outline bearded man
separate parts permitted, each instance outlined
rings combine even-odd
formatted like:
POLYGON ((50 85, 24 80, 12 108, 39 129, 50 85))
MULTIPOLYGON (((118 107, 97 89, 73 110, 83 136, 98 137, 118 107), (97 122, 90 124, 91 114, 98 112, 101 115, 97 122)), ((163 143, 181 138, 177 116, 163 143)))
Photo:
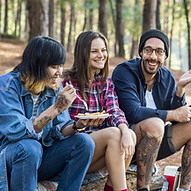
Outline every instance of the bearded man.
POLYGON ((175 153, 184 147, 181 166, 181 182, 179 190, 180 191, 190 190, 191 180, 191 124, 190 120, 191 116, 191 107, 185 103, 185 88, 191 81, 191 71, 185 72, 176 83, 172 72, 163 66, 166 59, 169 53, 169 47, 168 38, 162 31, 155 29, 151 29, 143 33, 141 37, 138 50, 140 57, 119 64, 114 70, 112 75, 112 79, 115 85, 115 89, 119 99, 119 103, 121 108, 124 112, 131 128, 136 133, 137 139, 136 152, 134 156, 134 159, 137 164, 137 190, 142 191, 148 191, 153 167, 156 160, 159 160, 167 157, 175 153))

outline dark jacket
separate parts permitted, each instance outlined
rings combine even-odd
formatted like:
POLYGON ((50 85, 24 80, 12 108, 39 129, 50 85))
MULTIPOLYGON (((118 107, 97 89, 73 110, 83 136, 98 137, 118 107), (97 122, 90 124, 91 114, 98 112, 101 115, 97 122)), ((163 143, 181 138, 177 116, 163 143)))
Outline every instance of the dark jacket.
POLYGON ((127 119, 129 123, 137 123, 145 119, 152 117, 157 117, 161 119, 166 123, 167 110, 172 110, 186 104, 185 99, 185 93, 182 98, 177 97, 175 92, 176 92, 175 80, 173 74, 166 68, 162 66, 157 73, 157 78, 154 84, 152 89, 152 93, 157 109, 147 108, 146 105, 145 94, 147 89, 147 85, 142 71, 141 64, 141 58, 136 58, 131 60, 123 62, 117 66, 114 70, 112 75, 112 79, 115 85, 115 89, 118 96, 119 102, 120 107, 125 113, 127 119))

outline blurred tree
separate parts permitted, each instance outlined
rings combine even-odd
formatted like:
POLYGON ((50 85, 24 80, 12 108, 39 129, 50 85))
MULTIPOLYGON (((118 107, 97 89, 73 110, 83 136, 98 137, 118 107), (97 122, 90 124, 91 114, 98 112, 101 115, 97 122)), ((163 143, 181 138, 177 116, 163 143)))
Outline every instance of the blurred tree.
POLYGON ((41 35, 48 36, 48 4, 47 0, 27 0, 27 9, 29 13, 29 27, 30 25, 29 34, 29 41, 35 36, 41 35))
POLYGON ((8 31, 8 0, 5 0, 5 6, 4 19, 4 33, 7 33, 8 31))
MULTIPOLYGON (((138 35, 137 30, 135 30, 137 31, 133 30, 132 35, 132 44, 130 54, 130 59, 135 58, 133 57, 138 56, 138 50, 137 52, 138 48, 139 34, 138 35)), ((139 8, 140 0, 135 0, 134 7, 134 28, 137 29, 136 25, 138 24, 140 19, 139 8)))
POLYGON ((174 28, 175 16, 175 10, 176 0, 173 0, 172 13, 172 19, 170 31, 170 35, 169 39, 170 43, 169 42, 170 46, 170 50, 169 53, 170 51, 169 58, 169 68, 171 68, 171 64, 172 50, 172 46, 173 32, 174 28))
POLYGON ((88 18, 87 13, 88 9, 87 8, 88 4, 88 0, 85 0, 84 7, 85 5, 84 14, 84 22, 82 31, 84 31, 86 29, 87 23, 87 18, 88 20, 87 16, 88 18))
POLYGON ((107 18, 108 11, 107 4, 107 0, 99 0, 99 16, 98 25, 99 31, 105 35, 107 39, 108 34, 107 36, 107 29, 108 31, 107 27, 108 17, 107 18))
POLYGON ((124 41, 124 27, 122 13, 122 8, 123 0, 116 0, 116 18, 117 16, 116 23, 116 33, 118 48, 118 54, 116 54, 120 57, 125 57, 124 41))
POLYGON ((160 10, 161 0, 157 0, 156 14, 156 28, 160 30, 161 30, 161 26, 160 17, 160 10))
POLYGON ((74 24, 75 14, 75 10, 74 1, 72 0, 70 2, 70 23, 69 28, 68 39, 67 48, 67 52, 72 52, 72 32, 74 24))
POLYGON ((17 11, 15 21, 15 28, 14 35, 17 36, 17 27, 19 24, 19 31, 18 35, 20 38, 21 32, 21 18, 22 4, 23 0, 17 0, 17 11))
POLYGON ((188 53, 188 65, 190 70, 191 68, 191 48, 190 45, 191 47, 190 43, 191 45, 190 40, 190 29, 189 14, 188 5, 187 0, 184 0, 185 15, 186 16, 187 30, 187 39, 188 53))
POLYGON ((60 23, 61 33, 60 34, 61 42, 65 48, 65 35, 66 37, 65 32, 66 22, 66 18, 65 13, 66 15, 66 9, 65 0, 61 0, 60 4, 61 2, 61 25, 60 23))
POLYGON ((156 28, 156 10, 157 0, 145 0, 143 15, 143 32, 144 32, 151 28, 156 28))
POLYGON ((116 16, 113 4, 112 0, 109 0, 110 7, 111 11, 113 24, 113 28, 115 33, 114 48, 114 55, 117 56, 117 33, 116 20, 116 16))
POLYGON ((164 9, 163 7, 164 16, 164 20, 163 29, 164 27, 163 31, 167 34, 169 33, 169 24, 170 22, 169 21, 171 13, 170 15, 171 8, 170 5, 170 0, 166 0, 164 3, 164 9))
MULTIPOLYGON (((174 0, 167 0, 163 1, 159 0, 144 0, 125 1, 109 0, 109 6, 107 0, 57 0, 0 0, 0 33, 1 37, 9 35, 18 36, 23 40, 29 40, 36 35, 49 35, 58 40, 66 47, 66 50, 72 51, 76 34, 79 34, 83 30, 99 30, 107 36, 110 46, 110 51, 112 56, 120 56, 124 57, 126 51, 127 59, 137 56, 137 46, 138 40, 143 30, 143 26, 148 24, 149 28, 161 28, 169 37, 172 37, 172 45, 176 44, 170 52, 173 54, 171 68, 173 69, 182 62, 184 65, 184 70, 186 69, 185 65, 188 66, 188 62, 187 55, 191 50, 185 51, 185 43, 186 41, 189 48, 190 30, 190 18, 191 0, 182 1, 180 0, 176 0, 176 7, 173 6, 174 0), (185 4, 186 2, 188 11, 187 20, 185 23, 185 4), (51 4, 50 9, 54 8, 54 12, 48 12, 49 8, 48 9, 49 1, 51 4), (74 7, 71 10, 71 2, 73 2, 74 7), (103 13, 99 15, 101 7, 103 13), (101 4, 105 3, 106 7, 101 4), (173 17, 173 8, 174 12, 174 20, 173 17), (4 35, 4 29, 6 32, 4 35)), ((169 59, 167 59, 167 64, 169 63, 169 59)))
POLYGON ((48 14, 49 18, 49 35, 50 37, 54 37, 53 33, 54 35, 54 0, 49 0, 49 10, 48 14))
POLYGON ((93 6, 90 5, 93 5, 93 0, 89 0, 89 6, 90 4, 89 13, 89 25, 88 30, 93 29, 93 9, 94 11, 93 6))
POLYGON ((93 0, 85 0, 84 5, 85 9, 84 10, 84 22, 82 31, 87 30, 85 29, 89 30, 93 29, 93 9, 94 5, 93 0))

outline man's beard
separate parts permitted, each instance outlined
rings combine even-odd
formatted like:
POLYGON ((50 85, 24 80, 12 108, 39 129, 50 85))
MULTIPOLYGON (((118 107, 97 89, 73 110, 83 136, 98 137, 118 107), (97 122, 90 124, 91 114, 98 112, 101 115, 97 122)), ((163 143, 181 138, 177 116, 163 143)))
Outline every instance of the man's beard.
POLYGON ((144 60, 143 61, 143 67, 146 73, 150 74, 154 74, 157 73, 160 68, 161 68, 162 64, 160 61, 158 61, 150 59, 146 59, 144 60), (147 66, 148 65, 146 64, 150 62, 151 63, 156 63, 157 65, 157 69, 153 70, 154 71, 147 69, 146 65, 147 66))

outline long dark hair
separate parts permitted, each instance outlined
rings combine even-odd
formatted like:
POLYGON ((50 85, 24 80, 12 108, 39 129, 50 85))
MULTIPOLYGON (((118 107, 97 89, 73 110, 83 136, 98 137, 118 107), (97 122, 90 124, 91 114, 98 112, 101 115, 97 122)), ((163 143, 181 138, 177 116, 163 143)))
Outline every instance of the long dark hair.
POLYGON ((105 43, 106 48, 108 56, 104 67, 105 68, 101 69, 98 75, 102 75, 102 84, 105 82, 108 76, 109 72, 109 66, 108 59, 109 55, 108 50, 108 42, 106 38, 102 33, 95 31, 89 30, 91 31, 86 31, 81 33, 78 37, 76 41, 74 52, 74 62, 72 68, 68 70, 65 70, 64 75, 65 76, 69 75, 71 78, 76 79, 79 87, 80 93, 84 99, 86 97, 84 92, 85 82, 89 83, 90 75, 89 60, 91 48, 92 41, 97 38, 102 38, 105 43))
POLYGON ((44 89, 49 78, 49 74, 47 70, 48 66, 55 65, 60 65, 65 63, 66 57, 66 53, 63 46, 60 43, 53 39, 49 37, 42 36, 38 36, 34 38, 30 41, 30 42, 26 47, 24 51, 22 56, 22 60, 20 64, 14 68, 14 71, 19 71, 22 83, 25 85, 26 89, 30 91, 35 94, 37 94, 44 89))

